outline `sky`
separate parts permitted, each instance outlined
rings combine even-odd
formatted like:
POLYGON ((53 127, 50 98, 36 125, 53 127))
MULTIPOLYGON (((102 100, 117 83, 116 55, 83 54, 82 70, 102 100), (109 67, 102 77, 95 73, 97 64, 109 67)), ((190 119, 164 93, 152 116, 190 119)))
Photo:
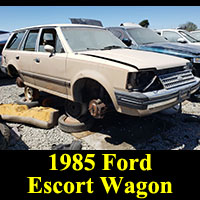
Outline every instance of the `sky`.
POLYGON ((170 28, 175 28, 182 24, 190 21, 196 24, 200 29, 200 6, 0 6, 0 30, 4 30, 11 31, 20 28, 36 25, 46 24, 65 23, 70 23, 69 18, 83 18, 96 19, 101 20, 104 26, 117 26, 124 22, 129 22, 138 23, 145 19, 148 19, 150 24, 149 28, 155 29, 170 28))

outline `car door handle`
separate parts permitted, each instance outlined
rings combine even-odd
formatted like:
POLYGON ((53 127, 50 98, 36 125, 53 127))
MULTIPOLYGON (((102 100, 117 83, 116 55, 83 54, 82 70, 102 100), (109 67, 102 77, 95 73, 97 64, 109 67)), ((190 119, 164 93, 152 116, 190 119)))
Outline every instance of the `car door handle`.
POLYGON ((34 60, 36 63, 40 63, 40 59, 39 58, 35 58, 34 60))
POLYGON ((16 58, 18 61, 20 57, 18 56, 16 56, 16 58))

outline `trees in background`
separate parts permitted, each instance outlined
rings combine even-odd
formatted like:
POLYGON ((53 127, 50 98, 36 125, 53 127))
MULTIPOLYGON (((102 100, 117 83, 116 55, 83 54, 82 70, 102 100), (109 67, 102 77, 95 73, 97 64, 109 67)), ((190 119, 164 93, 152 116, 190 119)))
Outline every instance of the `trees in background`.
MULTIPOLYGON (((179 25, 179 27, 178 28, 186 30, 190 32, 190 31, 194 31, 197 30, 198 26, 197 28, 197 25, 192 22, 187 22, 187 23, 179 25)), ((150 24, 148 20, 149 19, 144 19, 146 20, 143 20, 138 24, 143 27, 148 28, 150 24)))
POLYGON ((138 24, 143 27, 148 28, 148 27, 150 24, 148 20, 146 19, 142 21, 138 24))
POLYGON ((192 22, 187 22, 187 23, 180 25, 179 28, 182 29, 189 31, 195 31, 197 29, 197 25, 192 22))

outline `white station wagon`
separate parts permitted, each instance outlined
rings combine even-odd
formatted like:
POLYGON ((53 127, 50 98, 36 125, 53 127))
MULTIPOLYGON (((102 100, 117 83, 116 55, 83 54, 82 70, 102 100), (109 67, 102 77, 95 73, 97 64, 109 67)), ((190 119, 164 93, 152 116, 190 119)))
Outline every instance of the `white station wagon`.
POLYGON ((192 75, 189 62, 184 59, 166 55, 138 50, 133 50, 128 48, 116 37, 110 32, 101 27, 87 25, 67 24, 56 24, 54 25, 44 25, 18 29, 12 33, 3 50, 2 65, 6 68, 9 75, 17 77, 17 82, 18 86, 25 86, 25 95, 28 100, 34 100, 38 95, 39 91, 44 91, 66 99, 65 107, 68 114, 76 118, 84 115, 89 112, 94 118, 102 118, 107 111, 113 108, 118 112, 134 116, 142 116, 151 114, 171 107, 187 99, 199 88, 200 82, 198 78, 192 75))

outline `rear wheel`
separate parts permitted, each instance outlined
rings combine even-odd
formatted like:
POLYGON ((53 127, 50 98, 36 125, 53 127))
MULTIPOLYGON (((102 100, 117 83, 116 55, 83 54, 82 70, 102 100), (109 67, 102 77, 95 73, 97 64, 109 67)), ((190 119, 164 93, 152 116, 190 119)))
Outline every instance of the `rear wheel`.
POLYGON ((27 102, 31 102, 35 100, 38 100, 39 98, 39 90, 32 88, 28 86, 25 86, 24 91, 25 98, 27 102))

